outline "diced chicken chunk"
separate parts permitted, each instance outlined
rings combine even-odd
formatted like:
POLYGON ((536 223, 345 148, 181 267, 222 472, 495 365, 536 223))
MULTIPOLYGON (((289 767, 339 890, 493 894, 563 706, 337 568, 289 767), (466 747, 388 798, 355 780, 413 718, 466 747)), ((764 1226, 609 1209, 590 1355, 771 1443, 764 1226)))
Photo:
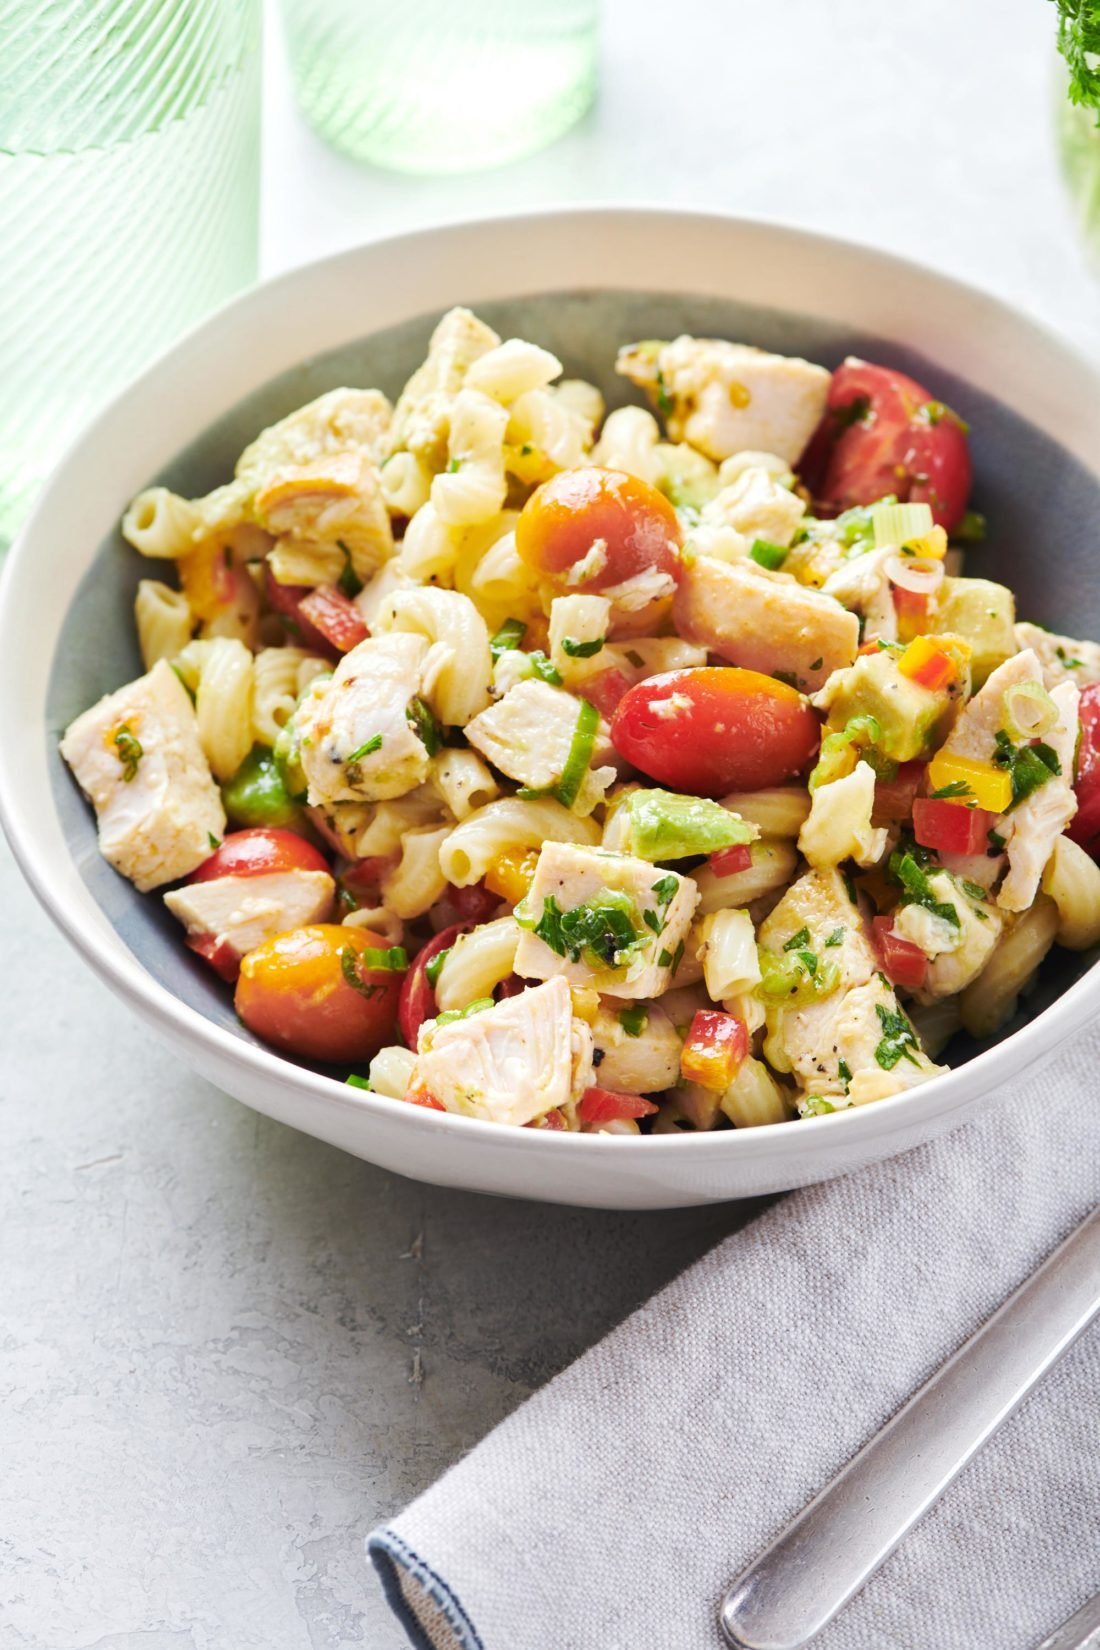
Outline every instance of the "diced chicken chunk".
POLYGON ((1100 681, 1100 643, 1075 639, 1048 631, 1032 623, 1020 622, 1015 625, 1015 636, 1020 648, 1032 650, 1040 661, 1046 686, 1051 689, 1064 681, 1073 681, 1080 687, 1100 681))
POLYGON ((837 869, 810 870, 791 885, 760 927, 758 937, 761 946, 774 952, 782 952, 789 941, 804 930, 807 934, 806 946, 822 960, 835 965, 838 971, 837 989, 846 988, 863 983, 870 978, 877 966, 875 956, 865 933, 860 909, 850 896, 845 880, 837 869))
POLYGON ((954 909, 958 919, 957 926, 941 915, 915 903, 903 906, 895 913, 892 931, 921 948, 930 960, 925 986, 915 995, 924 1004, 959 993, 980 973, 997 945, 1004 927, 1004 917, 994 906, 970 896, 960 881, 947 872, 929 870, 928 876, 929 887, 936 901, 954 909))
POLYGON ((688 547, 697 554, 713 555, 725 561, 749 556, 756 539, 762 539, 782 547, 788 546, 806 510, 803 500, 769 473, 763 466, 749 466, 703 507, 699 522, 691 534, 688 547))
POLYGON ((868 763, 860 760, 851 774, 817 787, 812 794, 810 814, 802 826, 798 839, 799 850, 812 866, 834 866, 849 858, 864 868, 876 864, 883 858, 888 842, 888 833, 884 828, 871 826, 875 799, 875 773, 868 763))
POLYGON ((61 743, 61 753, 97 811, 100 850, 112 865, 144 892, 184 877, 209 856, 211 839, 224 835, 226 819, 219 792, 200 745, 195 710, 188 693, 168 663, 160 660, 146 675, 108 695, 71 723, 61 743))
POLYGON ((658 996, 674 982, 700 893, 691 878, 656 868, 642 859, 567 843, 547 842, 542 848, 532 885, 516 916, 524 930, 516 954, 515 971, 526 978, 547 979, 560 976, 571 985, 592 988, 611 997, 633 999, 658 996))
MULTIPOLYGON (((1072 785, 1078 726, 1079 691, 1072 681, 1063 681, 1050 693, 1058 711, 1058 721, 1043 737, 1054 752, 1061 768, 998 820, 996 831, 1005 840, 1009 869, 996 899, 1000 908, 1016 912, 1028 909, 1035 898, 1043 871, 1057 839, 1076 812, 1077 804, 1072 785)), ((997 735, 1004 731, 1006 690, 1023 685, 1042 685, 1043 677, 1039 658, 1032 649, 1024 649, 997 667, 963 710, 943 748, 945 752, 990 764, 998 753, 997 735)))
POLYGON ((592 1034, 585 1022, 573 1018, 570 991, 563 977, 505 999, 492 1008, 445 1025, 430 1020, 422 1026, 409 1089, 426 1090, 448 1110, 483 1120, 522 1126, 556 1108, 566 1107, 592 1082, 592 1034))
POLYGON ((499 336, 467 309, 458 306, 443 316, 433 332, 426 360, 409 379, 396 404, 390 438, 391 450, 408 449, 435 471, 446 463, 451 407, 473 362, 501 344, 499 336))
POLYGON ((644 389, 667 410, 668 431, 672 440, 685 440, 715 461, 748 449, 770 452, 793 464, 801 454, 823 414, 831 375, 826 369, 797 357, 787 357, 731 341, 683 336, 669 343, 645 343, 628 347, 619 353, 616 370, 644 389))
MULTIPOLYGON (((321 456, 304 465, 282 466, 267 476, 254 494, 253 513, 256 523, 281 542, 271 566, 279 582, 294 582, 299 575, 292 552, 313 549, 346 555, 356 574, 365 581, 393 556, 394 544, 388 511, 381 491, 380 470, 362 450, 350 449, 321 456)), ((328 569, 328 556, 322 564, 328 569)))
POLYGON ((1077 801, 1072 782, 1079 725, 1078 711, 1080 695, 1076 684, 1066 681, 1055 687, 1050 695, 1059 710, 1058 720, 1045 736, 1045 742, 1054 752, 1061 770, 1021 801, 1010 813, 999 820, 996 829, 1005 838, 1009 869, 996 898, 1003 910, 1022 912, 1031 906, 1039 889, 1041 877, 1058 839, 1077 812, 1077 801))
POLYGON ((214 937, 240 957, 275 935, 325 920, 331 909, 335 885, 332 877, 324 872, 295 868, 250 876, 229 876, 187 885, 164 895, 166 907, 183 923, 189 935, 214 937))
POLYGON ((300 736, 300 760, 308 782, 308 803, 324 807, 342 801, 378 801, 403 795, 428 778, 429 753, 410 723, 407 707, 420 690, 422 667, 430 646, 424 637, 408 633, 391 633, 365 640, 342 657, 333 676, 314 681, 294 716, 300 736))
POLYGON ((621 1003, 613 1000, 601 1006, 593 1023, 595 1081, 601 1086, 618 1092, 637 1093, 657 1092, 676 1084, 679 1079, 682 1042, 669 1016, 658 1003, 645 1003, 643 1014, 640 1008, 624 1009, 621 1003))
POLYGON ((674 604, 674 620, 680 635, 704 645, 736 665, 770 674, 788 672, 807 693, 820 687, 834 671, 849 666, 859 652, 859 620, 831 597, 780 575, 771 574, 749 562, 724 562, 705 555, 686 565, 674 604))
POLYGON ((280 470, 311 465, 323 457, 355 450, 376 464, 384 456, 393 410, 387 398, 377 389, 338 388, 327 392, 263 431, 242 453, 234 470, 237 478, 258 488, 266 483, 280 470))
MULTIPOLYGON (((551 790, 562 782, 576 733, 582 703, 572 694, 533 678, 516 684, 499 700, 468 722, 465 731, 469 743, 500 771, 523 786, 538 790, 551 790)), ((617 776, 616 758, 607 723, 600 717, 587 773, 577 798, 578 812, 589 813, 617 776)))

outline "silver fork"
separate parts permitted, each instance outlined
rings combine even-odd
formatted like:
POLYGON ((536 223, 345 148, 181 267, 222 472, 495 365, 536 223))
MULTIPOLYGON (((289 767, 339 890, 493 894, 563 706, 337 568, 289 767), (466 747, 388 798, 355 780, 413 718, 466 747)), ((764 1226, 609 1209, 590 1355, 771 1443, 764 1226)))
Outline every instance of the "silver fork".
MULTIPOLYGON (((1100 1208, 1083 1223, 906 1404, 730 1587, 720 1608, 719 1622, 731 1650, 801 1650, 826 1626, 876 1570, 994 1432, 1100 1312, 1100 1208)), ((1080 1612, 1038 1650, 1074 1650, 1086 1643, 1100 1616, 1085 1626, 1086 1639, 1060 1638, 1085 1612, 1080 1612)))

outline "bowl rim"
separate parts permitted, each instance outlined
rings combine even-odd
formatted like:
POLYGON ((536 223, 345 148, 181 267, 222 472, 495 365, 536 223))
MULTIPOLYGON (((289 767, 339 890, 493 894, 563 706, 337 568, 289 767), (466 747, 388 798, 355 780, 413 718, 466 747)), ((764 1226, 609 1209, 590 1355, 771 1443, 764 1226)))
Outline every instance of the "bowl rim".
MULTIPOLYGON (((916 1087, 863 1106, 800 1120, 796 1130, 783 1123, 719 1131, 641 1137, 503 1128, 499 1124, 450 1113, 434 1113, 303 1067, 267 1046, 245 1042, 186 1003, 150 973, 114 929, 117 946, 106 947, 57 898, 51 884, 51 855, 35 841, 9 746, 0 739, 0 823, 23 875, 46 913, 97 974, 175 1044, 199 1043, 215 1056, 278 1088, 351 1112, 393 1120, 429 1139, 457 1129, 472 1146, 479 1139, 505 1150, 530 1151, 536 1141, 554 1140, 553 1150, 607 1156, 642 1153, 654 1166, 668 1155, 705 1151, 750 1162, 825 1139, 858 1160, 860 1149, 892 1133, 917 1109, 930 1118, 959 1111, 965 1102, 1024 1072, 1100 1010, 1100 974, 1096 964, 1029 1023, 960 1066, 916 1087)), ((414 257, 427 245, 462 236, 522 235, 534 225, 590 234, 601 221, 710 233, 734 232, 863 261, 888 280, 891 274, 943 289, 959 303, 980 306, 1017 337, 1029 334, 1047 355, 1058 356, 1100 396, 1100 372, 1071 340, 1045 322, 971 283, 897 254, 760 215, 644 204, 596 202, 451 219, 372 240, 296 265, 250 287, 201 320, 104 405, 62 454, 8 552, 0 583, 0 663, 6 659, 18 627, 10 591, 30 560, 43 521, 71 471, 96 445, 127 403, 188 356, 196 341, 232 326, 253 307, 288 301, 318 276, 404 250, 414 257)), ((14 708, 15 677, 0 679, 0 713, 14 708)), ((1100 478, 1100 463, 1082 459, 1100 478)), ((601 290, 598 280, 583 289, 601 290)), ((1061 431, 1054 438, 1070 447, 1061 431)))

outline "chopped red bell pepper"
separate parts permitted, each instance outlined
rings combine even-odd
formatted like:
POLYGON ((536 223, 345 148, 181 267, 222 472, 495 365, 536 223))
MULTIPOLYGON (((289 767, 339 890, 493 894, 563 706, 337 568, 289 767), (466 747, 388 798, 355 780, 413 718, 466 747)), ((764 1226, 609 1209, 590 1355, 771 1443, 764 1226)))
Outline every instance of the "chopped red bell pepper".
POLYGON ((553 1108, 540 1118, 533 1119, 523 1126, 529 1128, 537 1128, 552 1131, 565 1131, 567 1127, 564 1116, 559 1108, 553 1108))
POLYGON ((736 844, 711 853, 707 863, 718 877, 728 876, 751 869, 752 861, 751 850, 749 844, 736 844))
POLYGON ((914 836, 919 844, 941 852, 968 855, 985 852, 990 844, 988 834, 995 824, 998 815, 979 807, 968 807, 963 803, 934 798, 918 798, 913 802, 912 811, 914 836))
POLYGON ((605 718, 611 717, 619 703, 631 686, 629 678, 615 667, 610 667, 594 675, 585 682, 581 691, 583 697, 590 701, 605 718))
POLYGON ((369 632, 359 611, 348 597, 335 586, 318 586, 298 602, 299 614, 340 653, 348 652, 368 637, 369 632))
POLYGON ((240 970, 240 955, 223 939, 215 934, 187 935, 185 942, 189 948, 204 959, 225 982, 234 984, 238 978, 240 970))
POLYGON ((897 618, 899 635, 902 641, 922 633, 927 628, 929 616, 929 599, 927 595, 909 590, 895 585, 892 590, 893 602, 897 618))
POLYGON ((872 925, 874 946, 880 958, 883 971, 892 984, 910 990, 919 989, 925 982, 929 960, 919 946, 893 931, 893 916, 875 916, 872 925))
POLYGON ((334 651, 327 638, 301 613, 301 602, 311 594, 310 587, 280 584, 274 577, 269 563, 265 562, 265 592, 267 600, 272 609, 284 622, 294 642, 306 648, 327 655, 334 651))
POLYGON ((397 855, 370 856, 357 860, 338 873, 337 881, 339 888, 358 906, 375 906, 381 903, 380 887, 382 880, 397 864, 397 855))
POLYGON ((681 1052, 681 1072, 684 1079, 716 1092, 724 1091, 729 1085, 747 1054, 749 1041, 746 1023, 735 1016, 718 1010, 699 1010, 695 1014, 681 1052))
POLYGON ((905 820, 910 817, 917 792, 924 778, 925 764, 919 761, 910 761, 900 765, 893 781, 876 780, 873 809, 873 822, 879 824, 905 820))
POLYGON ((485 886, 484 880, 465 887, 448 885, 446 897, 457 915, 466 922, 484 923, 501 905, 501 899, 485 886))
POLYGON ((617 1092, 594 1086, 585 1089, 578 1106, 578 1114, 582 1121, 596 1124, 627 1119, 637 1119, 656 1112, 659 1106, 639 1094, 617 1092))

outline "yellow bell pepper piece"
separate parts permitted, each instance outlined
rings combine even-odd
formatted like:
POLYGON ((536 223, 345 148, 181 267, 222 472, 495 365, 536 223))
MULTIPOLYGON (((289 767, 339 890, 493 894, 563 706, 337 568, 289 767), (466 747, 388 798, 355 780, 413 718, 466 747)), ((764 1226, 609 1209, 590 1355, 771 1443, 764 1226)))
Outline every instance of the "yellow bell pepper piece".
POLYGON ((941 751, 929 762, 928 779, 933 790, 940 790, 947 786, 961 782, 969 788, 960 796, 943 799, 963 805, 974 804, 993 813, 1000 814, 1006 811, 1012 800, 1012 785, 1009 773, 990 764, 959 756, 951 755, 941 751))
POLYGON ((954 661, 936 639, 923 635, 917 635, 910 643, 898 661, 898 668, 901 673, 917 683, 933 691, 941 690, 957 675, 954 661))
POLYGON ((484 880, 488 890, 514 905, 526 895, 533 880, 538 858, 538 849, 513 849, 502 851, 486 873, 484 880))

